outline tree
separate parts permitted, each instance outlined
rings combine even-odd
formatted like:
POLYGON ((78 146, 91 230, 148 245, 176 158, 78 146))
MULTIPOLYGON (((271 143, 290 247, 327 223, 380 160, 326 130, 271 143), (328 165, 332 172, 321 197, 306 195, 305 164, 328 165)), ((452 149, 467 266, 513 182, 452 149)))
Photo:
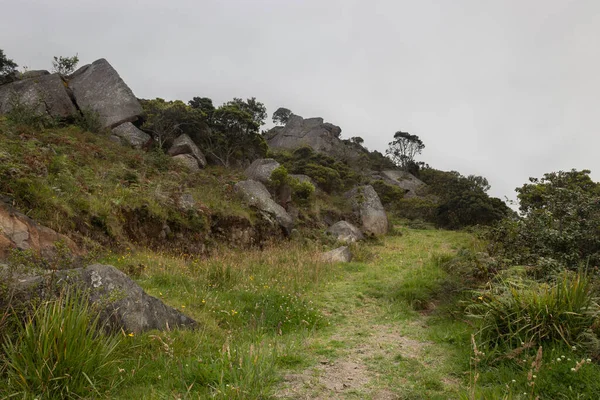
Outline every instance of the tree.
POLYGON ((414 157, 422 151, 426 147, 417 135, 412 135, 406 132, 397 131, 394 136, 394 140, 390 142, 386 154, 395 164, 404 170, 407 170, 410 164, 414 161, 414 157))
POLYGON ((283 107, 279 107, 273 114, 272 118, 274 123, 278 125, 286 125, 289 119, 292 114, 291 110, 288 109, 283 107))
POLYGON ((254 98, 244 101, 236 97, 233 100, 222 105, 213 112, 211 123, 212 133, 203 138, 202 148, 209 156, 228 167, 233 159, 253 158, 266 155, 267 144, 258 132, 267 115, 265 105, 254 98))
POLYGON ((19 66, 12 60, 7 58, 2 49, 0 49, 0 84, 8 83, 13 81, 16 77, 16 68, 19 66))
POLYGON ((213 104, 212 99, 205 97, 192 97, 194 98, 187 103, 193 108, 202 111, 205 115, 207 120, 210 121, 215 110, 215 108, 213 104))
POLYGON ((364 139, 361 137, 352 137, 350 140, 351 142, 356 144, 361 145, 364 143, 364 139))
POLYGON ((193 108, 178 100, 174 101, 166 101, 160 98, 152 100, 142 100, 141 103, 145 113, 145 120, 142 128, 150 132, 160 148, 165 148, 173 139, 181 134, 185 133, 194 139, 198 139, 193 137, 198 131, 202 131, 205 125, 203 121, 204 114, 199 110, 193 108))
POLYGON ((68 75, 74 72, 79 62, 78 54, 74 55, 76 56, 68 57, 59 56, 59 57, 54 56, 53 59, 54 59, 52 63, 53 67, 53 72, 57 73, 61 75, 68 75))

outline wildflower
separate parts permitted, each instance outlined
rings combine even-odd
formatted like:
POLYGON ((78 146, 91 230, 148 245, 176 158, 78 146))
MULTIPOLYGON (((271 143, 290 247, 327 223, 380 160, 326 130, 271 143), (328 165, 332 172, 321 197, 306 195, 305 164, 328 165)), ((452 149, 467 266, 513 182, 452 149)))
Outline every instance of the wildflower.
POLYGON ((206 302, 206 300, 204 299, 202 299, 202 303, 205 304, 206 302))
POLYGON ((576 351, 576 346, 572 346, 572 350, 575 351, 576 351))
POLYGON ((571 371, 575 372, 577 370, 575 368, 571 368, 571 371))
POLYGON ((516 380, 514 379, 513 378, 512 383, 516 383, 516 380))
POLYGON ((185 308, 185 305, 182 305, 181 308, 185 308))
POLYGON ((587 363, 591 363, 593 361, 589 358, 587 359, 586 360, 587 363))
POLYGON ((128 335, 129 337, 133 337, 134 335, 133 331, 132 333, 131 331, 128 335))
POLYGON ((559 362, 563 359, 560 358, 557 358, 556 361, 559 362))

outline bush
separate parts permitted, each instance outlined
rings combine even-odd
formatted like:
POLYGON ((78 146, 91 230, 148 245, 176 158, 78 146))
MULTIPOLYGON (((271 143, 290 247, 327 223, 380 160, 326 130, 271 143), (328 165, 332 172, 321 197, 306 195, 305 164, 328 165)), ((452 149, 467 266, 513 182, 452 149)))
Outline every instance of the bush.
POLYGON ((292 197, 297 200, 301 204, 308 204, 310 201, 315 191, 315 188, 313 184, 307 181, 302 181, 302 182, 297 179, 291 179, 290 184, 292 188, 292 197))
POLYGON ((5 115, 8 122, 14 125, 23 125, 31 127, 37 130, 56 126, 58 122, 51 117, 51 116, 40 110, 42 101, 40 99, 37 104, 31 105, 24 103, 15 93, 10 99, 10 111, 5 115))
POLYGON ((382 180, 374 180, 371 184, 374 189, 378 195, 383 205, 388 209, 392 209, 397 210, 399 203, 399 201, 403 199, 404 195, 404 190, 397 186, 388 184, 382 180))
POLYGON ((101 124, 99 113, 89 108, 81 109, 81 113, 76 116, 75 120, 75 124, 84 130, 89 132, 96 133, 101 133, 104 129, 102 123, 101 124))
POLYGON ((483 342, 489 346, 516 349, 526 343, 533 343, 537 346, 549 343, 576 346, 589 345, 591 341, 597 340, 592 328, 598 321, 600 310, 593 295, 590 277, 583 272, 573 273, 564 272, 551 284, 528 282, 521 280, 513 282, 505 281, 497 288, 481 293, 474 304, 467 309, 471 316, 480 320, 479 334, 483 342))
POLYGON ((114 371, 115 351, 121 340, 102 334, 98 315, 89 305, 85 296, 72 292, 65 292, 57 300, 44 302, 20 325, 17 339, 7 338, 4 348, 6 355, 7 378, 6 387, 14 394, 41 396, 45 398, 78 398, 99 395, 101 390, 106 389, 114 371))

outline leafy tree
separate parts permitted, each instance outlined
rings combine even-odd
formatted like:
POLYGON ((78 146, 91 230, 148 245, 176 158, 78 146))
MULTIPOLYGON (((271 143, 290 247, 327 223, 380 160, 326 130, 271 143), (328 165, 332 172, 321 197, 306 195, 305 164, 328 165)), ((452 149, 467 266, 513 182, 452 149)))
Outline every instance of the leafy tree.
POLYGON ((205 97, 195 97, 187 103, 193 108, 202 111, 205 115, 207 120, 210 121, 215 110, 215 108, 213 104, 212 99, 205 97))
POLYGON ((259 129, 267 115, 265 106, 254 98, 244 101, 235 97, 234 100, 226 103, 215 110, 211 122, 212 134, 204 137, 202 149, 210 156, 225 166, 230 166, 233 159, 253 158, 265 155, 267 150, 266 143, 259 133, 259 129))
POLYGON ((278 125, 286 125, 289 119, 292 114, 291 110, 288 109, 283 107, 279 107, 273 114, 272 118, 274 123, 278 125))
POLYGON ((361 137, 352 137, 350 140, 351 142, 356 144, 361 145, 364 143, 364 139, 361 137))
POLYGON ((142 129, 150 132, 160 148, 165 149, 170 142, 176 137, 184 133, 189 134, 192 138, 198 140, 194 136, 196 132, 201 131, 204 125, 203 119, 204 115, 200 110, 191 107, 179 100, 173 101, 165 101, 164 99, 158 98, 153 100, 142 100, 141 103, 145 113, 145 120, 142 129))
POLYGON ((58 57, 54 56, 52 64, 53 66, 53 72, 58 73, 61 75, 68 75, 74 72, 79 62, 78 54, 74 56, 70 57, 66 57, 60 56, 58 57))
POLYGON ((412 135, 406 132, 397 131, 394 136, 394 140, 390 142, 386 154, 395 164, 405 170, 407 170, 410 163, 414 161, 414 157, 422 151, 426 147, 417 135, 412 135))
POLYGON ((0 84, 9 83, 15 80, 16 74, 16 68, 19 66, 12 60, 7 58, 2 49, 0 49, 0 84))

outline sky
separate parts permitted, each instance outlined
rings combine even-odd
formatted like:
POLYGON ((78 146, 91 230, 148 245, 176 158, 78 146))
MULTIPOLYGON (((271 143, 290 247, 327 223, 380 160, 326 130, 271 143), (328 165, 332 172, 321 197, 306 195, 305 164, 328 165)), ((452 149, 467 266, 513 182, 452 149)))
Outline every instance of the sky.
POLYGON ((368 149, 384 152, 396 131, 406 131, 419 136, 427 146, 418 159, 440 169, 485 176, 492 186, 490 194, 497 197, 515 199, 514 189, 547 172, 588 168, 595 180, 600 180, 600 137, 598 130, 600 112, 600 1, 594 0, 143 0, 0 0, 0 47, 10 59, 30 69, 50 69, 53 56, 78 54, 82 65, 106 57, 138 97, 188 100, 195 96, 210 97, 216 105, 237 97, 255 97, 265 104, 270 115, 281 105, 306 118, 319 116, 341 127, 343 137, 362 136, 368 149))

